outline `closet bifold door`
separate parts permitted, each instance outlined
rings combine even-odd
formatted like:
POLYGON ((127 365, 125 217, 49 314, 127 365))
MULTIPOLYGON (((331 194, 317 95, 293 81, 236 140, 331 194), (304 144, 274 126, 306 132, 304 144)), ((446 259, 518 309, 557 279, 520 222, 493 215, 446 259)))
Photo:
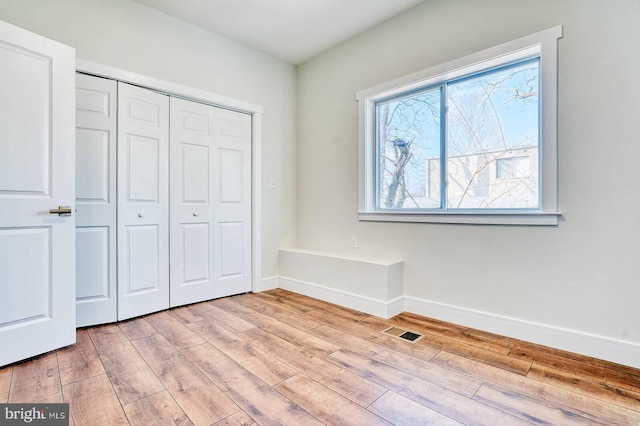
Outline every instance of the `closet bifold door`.
POLYGON ((174 307, 213 298, 213 169, 214 142, 213 135, 214 107, 171 97, 170 125, 170 172, 171 176, 170 191, 170 239, 171 243, 170 254, 170 305, 174 307))
POLYGON ((118 231, 118 321, 129 318, 169 308, 169 184, 168 180, 169 166, 169 97, 149 90, 118 82, 118 181, 117 185, 118 205, 117 209, 118 231))
POLYGON ((172 307, 251 291, 251 119, 249 115, 185 100, 171 98, 171 271, 170 298, 172 307))
POLYGON ((116 267, 116 103, 117 83, 112 80, 80 74, 76 74, 76 274, 76 326, 80 327, 117 321, 116 267))
POLYGON ((215 107, 213 128, 214 142, 214 190, 213 194, 214 204, 214 298, 227 296, 251 291, 251 239, 252 227, 251 180, 252 174, 251 163, 252 151, 251 116, 246 114, 215 107))

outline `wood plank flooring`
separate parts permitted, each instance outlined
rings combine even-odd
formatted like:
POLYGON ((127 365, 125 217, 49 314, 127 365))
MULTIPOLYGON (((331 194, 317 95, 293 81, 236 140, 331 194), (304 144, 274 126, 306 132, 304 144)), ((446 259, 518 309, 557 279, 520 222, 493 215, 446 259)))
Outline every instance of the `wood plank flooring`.
POLYGON ((70 402, 71 424, 79 425, 389 425, 480 425, 573 424, 640 425, 640 370, 405 313, 387 321, 283 290, 274 290, 262 293, 236 296, 173 309, 123 322, 77 330, 77 344, 0 370, 0 402, 70 402), (410 330, 425 336, 414 344, 381 332, 391 326, 410 330))

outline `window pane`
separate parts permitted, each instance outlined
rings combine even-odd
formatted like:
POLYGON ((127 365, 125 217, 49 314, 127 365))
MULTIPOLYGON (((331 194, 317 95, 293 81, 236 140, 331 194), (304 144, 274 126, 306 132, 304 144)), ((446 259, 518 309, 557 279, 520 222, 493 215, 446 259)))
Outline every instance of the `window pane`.
POLYGON ((496 177, 499 179, 516 179, 528 177, 530 170, 530 156, 519 156, 521 157, 502 158, 496 159, 496 177))
POLYGON ((440 172, 441 142, 440 132, 441 88, 436 88, 376 104, 376 115, 378 180, 377 185, 377 209, 394 209, 441 208, 440 172))
POLYGON ((539 60, 536 59, 448 84, 447 89, 448 114, 447 127, 447 208, 454 209, 535 209, 539 207, 539 184, 538 163, 539 139, 538 135, 539 123, 539 60))

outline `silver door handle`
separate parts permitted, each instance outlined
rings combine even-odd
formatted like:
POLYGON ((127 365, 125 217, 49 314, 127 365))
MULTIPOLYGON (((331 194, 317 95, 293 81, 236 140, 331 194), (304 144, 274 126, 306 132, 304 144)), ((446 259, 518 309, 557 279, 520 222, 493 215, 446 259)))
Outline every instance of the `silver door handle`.
POLYGON ((49 212, 51 214, 57 214, 60 216, 69 216, 72 214, 72 210, 70 206, 58 206, 58 208, 50 209, 49 212))
POLYGON ((195 217, 199 216, 198 215, 198 212, 194 212, 191 214, 195 217))

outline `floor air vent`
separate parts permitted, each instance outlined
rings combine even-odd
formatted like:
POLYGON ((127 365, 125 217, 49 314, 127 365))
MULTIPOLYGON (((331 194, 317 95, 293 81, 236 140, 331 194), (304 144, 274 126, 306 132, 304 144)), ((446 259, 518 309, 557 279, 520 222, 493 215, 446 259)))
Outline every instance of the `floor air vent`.
POLYGON ((419 334, 405 329, 401 329, 396 327, 390 327, 382 331, 382 333, 404 340, 414 343, 421 339, 423 336, 419 334))

